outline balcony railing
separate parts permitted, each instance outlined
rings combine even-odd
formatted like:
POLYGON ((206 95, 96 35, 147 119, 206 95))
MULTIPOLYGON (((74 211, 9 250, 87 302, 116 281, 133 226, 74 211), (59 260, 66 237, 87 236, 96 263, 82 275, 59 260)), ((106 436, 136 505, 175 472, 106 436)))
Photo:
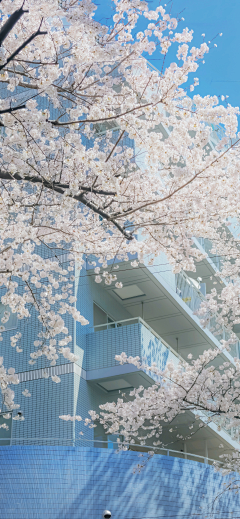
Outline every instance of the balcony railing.
POLYGON ((153 334, 166 348, 172 352, 174 356, 178 358, 181 362, 184 359, 160 336, 158 335, 156 331, 151 328, 141 317, 135 317, 137 318, 133 318, 112 322, 107 322, 109 323, 94 326, 94 331, 96 332, 104 330, 112 329, 135 324, 141 324, 153 334))
MULTIPOLYGON (((183 361, 183 358, 163 339, 140 317, 135 317, 137 318, 132 318, 113 322, 109 322, 101 325, 96 325, 94 328, 95 332, 106 330, 112 330, 124 326, 130 326, 134 324, 142 324, 146 328, 171 352, 178 361, 183 361)), ((194 297, 193 296, 192 300, 194 304, 194 298, 195 297, 195 303, 199 292, 195 286, 190 284, 190 280, 185 276, 187 288, 188 292, 187 293, 184 287, 182 294, 191 293, 194 297)), ((227 429, 223 426, 220 428, 231 437, 235 441, 239 442, 239 432, 237 428, 227 429)), ((218 417, 213 417, 211 421, 218 426, 220 423, 218 417)), ((201 302, 203 297, 201 293, 200 293, 199 297, 201 302)), ((204 412, 205 416, 209 416, 209 414, 204 412)), ((181 283, 180 287, 183 287, 183 283, 181 283)), ((183 281, 184 280, 184 276, 182 276, 183 281)))
POLYGON ((205 298, 201 291, 197 287, 191 279, 183 272, 182 272, 175 275, 176 292, 181 298, 186 305, 194 312, 199 309, 201 302, 205 300, 205 298))
MULTIPOLYGON (((115 441, 88 439, 62 438, 49 437, 45 438, 18 438, 7 438, 1 439, 0 449, 6 441, 6 446, 10 447, 15 446, 60 446, 83 447, 89 447, 113 449, 118 450, 119 448, 119 443, 115 441)), ((133 445, 128 444, 124 446, 127 451, 135 451, 144 453, 153 452, 158 455, 163 455, 181 458, 188 460, 196 461, 207 464, 212 464, 217 461, 217 460, 192 453, 175 450, 166 448, 162 448, 144 445, 135 444, 133 445)))
POLYGON ((203 238, 196 238, 196 239, 208 255, 209 258, 215 266, 217 270, 220 270, 221 262, 222 258, 217 254, 212 253, 213 244, 209 239, 203 238))
POLYGON ((125 326, 139 323, 141 321, 147 327, 148 327, 147 323, 146 323, 139 317, 135 317, 137 318, 132 318, 123 320, 115 321, 109 321, 109 322, 94 326, 94 331, 100 331, 115 328, 117 328, 121 326, 125 326))
POLYGON ((240 444, 240 428, 238 427, 234 427, 228 428, 227 425, 230 424, 230 419, 228 419, 224 426, 221 422, 221 417, 217 416, 212 416, 210 412, 206 411, 202 411, 203 414, 209 418, 210 417, 211 417, 212 423, 216 425, 221 427, 221 431, 223 431, 231 437, 231 439, 235 441, 240 444))
MULTIPOLYGON (((201 304, 205 299, 205 298, 201 291, 197 287, 191 279, 183 272, 175 275, 176 285, 176 292, 181 298, 186 305, 194 312, 198 310, 201 304)), ((226 340, 230 339, 230 334, 224 327, 217 324, 215 316, 210 321, 210 322, 207 328, 216 338, 219 342, 223 339, 226 340)), ((230 354, 234 357, 238 357, 238 340, 236 343, 231 345, 231 349, 230 354)))

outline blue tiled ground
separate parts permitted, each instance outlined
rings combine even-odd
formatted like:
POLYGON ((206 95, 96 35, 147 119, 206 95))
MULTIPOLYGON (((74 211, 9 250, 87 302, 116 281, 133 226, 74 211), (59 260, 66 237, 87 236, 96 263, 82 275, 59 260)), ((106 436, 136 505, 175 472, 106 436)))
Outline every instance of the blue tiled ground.
MULTIPOLYGON (((92 519, 101 519, 103 510, 108 508, 112 513, 112 519, 143 519, 178 518, 185 519, 196 516, 201 519, 211 516, 211 509, 214 498, 223 488, 224 479, 209 466, 187 460, 162 456, 155 456, 140 473, 133 474, 133 469, 139 461, 138 453, 133 452, 117 453, 111 450, 64 447, 17 447, 0 447, 0 519, 92 519)), ((216 503, 213 516, 219 519, 239 516, 240 500, 238 495, 224 494, 216 503)))

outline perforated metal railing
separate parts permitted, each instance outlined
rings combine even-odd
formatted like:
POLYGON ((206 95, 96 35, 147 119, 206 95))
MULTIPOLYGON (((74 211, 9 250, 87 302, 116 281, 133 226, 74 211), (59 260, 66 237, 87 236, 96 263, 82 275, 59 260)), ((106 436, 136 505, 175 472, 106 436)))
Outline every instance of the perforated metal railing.
MULTIPOLYGON (((94 326, 95 332, 99 331, 115 329, 124 326, 130 326, 137 323, 141 324, 151 332, 166 348, 170 350, 173 355, 175 356, 177 361, 183 361, 183 358, 163 339, 140 317, 132 318, 129 319, 112 322, 107 323, 102 325, 98 325, 94 326)), ((228 434, 232 439, 232 440, 236 441, 240 444, 240 438, 239 429, 237 428, 226 429, 226 427, 222 426, 218 417, 212 418, 212 422, 216 424, 217 426, 221 426, 221 430, 228 434)), ((209 416, 209 414, 204 412, 205 416, 209 416)), ((198 292, 196 288, 197 294, 198 292)))
POLYGON ((216 269, 216 270, 220 270, 221 262, 222 258, 216 252, 216 254, 212 252, 213 247, 213 243, 209 239, 205 238, 196 238, 197 242, 198 242, 208 255, 208 259, 210 259, 216 269))
POLYGON ((164 346, 172 352, 175 357, 182 361, 183 359, 167 342, 158 335, 156 331, 151 328, 141 317, 135 317, 137 318, 133 318, 122 320, 111 322, 105 324, 99 325, 94 326, 94 332, 118 328, 123 326, 127 326, 135 324, 141 324, 153 334, 164 346))
MULTIPOLYGON (((176 286, 176 293, 189 308, 194 312, 198 310, 201 303, 206 299, 202 293, 188 276, 183 272, 175 275, 176 286)), ((180 359, 182 358, 170 347, 141 317, 127 319, 106 323, 94 326, 94 330, 95 332, 139 323, 143 324, 154 335, 170 350, 180 359)), ((217 324, 215 316, 210 321, 210 322, 207 328, 219 342, 223 339, 227 341, 230 337, 230 334, 225 327, 217 324)), ((238 341, 230 346, 230 353, 233 358, 239 356, 239 341, 238 341)))
MULTIPOLYGON (((188 276, 183 272, 175 275, 176 285, 176 293, 190 309, 194 312, 198 310, 201 304, 205 299, 204 295, 202 293, 188 276)), ((210 321, 208 328, 218 341, 222 340, 222 339, 226 340, 230 339, 230 334, 225 327, 217 324, 215 317, 213 317, 210 321)), ((236 343, 232 344, 230 348, 230 354, 234 357, 238 357, 238 340, 236 343)))

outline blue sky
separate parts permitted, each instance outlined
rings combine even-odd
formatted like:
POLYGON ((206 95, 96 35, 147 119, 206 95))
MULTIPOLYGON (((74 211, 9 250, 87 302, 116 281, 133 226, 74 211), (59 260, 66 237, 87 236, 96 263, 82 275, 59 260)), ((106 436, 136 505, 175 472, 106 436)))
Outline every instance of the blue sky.
MULTIPOLYGON (((171 14, 175 16, 182 11, 181 16, 185 17, 185 21, 181 22, 180 28, 187 27, 194 30, 194 34, 193 45, 199 45, 202 41, 201 33, 206 33, 206 41, 210 40, 219 33, 223 33, 223 37, 219 37, 213 42, 217 44, 217 48, 213 48, 207 56, 206 54, 205 64, 200 66, 194 76, 199 77, 200 84, 193 92, 202 95, 229 95, 228 101, 233 105, 240 107, 240 0, 232 0, 228 2, 225 0, 173 0, 169 2, 164 0, 160 3, 163 5, 168 2, 167 13, 171 7, 171 14)), ((95 0, 98 7, 96 18, 106 24, 112 8, 111 0, 95 0)), ((162 67, 159 58, 160 54, 158 52, 148 59, 158 68, 162 67)), ((154 0, 149 2, 149 8, 153 9, 159 5, 159 0, 154 0)), ((175 60, 173 55, 171 61, 175 60)))

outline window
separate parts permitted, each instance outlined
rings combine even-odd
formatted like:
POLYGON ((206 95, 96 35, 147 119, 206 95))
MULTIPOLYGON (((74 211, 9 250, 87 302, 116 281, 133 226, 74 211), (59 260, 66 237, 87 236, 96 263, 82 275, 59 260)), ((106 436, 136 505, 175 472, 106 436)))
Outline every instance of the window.
MULTIPOLYGON (((108 326, 100 326, 98 325, 103 325, 111 323, 115 322, 114 321, 106 312, 95 303, 93 303, 93 313, 94 327, 97 326, 99 326, 98 330, 103 330, 111 327, 111 325, 107 327, 108 326)), ((115 326, 113 325, 112 325, 113 328, 115 326)))
POLYGON ((200 290, 203 295, 206 296, 206 283, 200 283, 200 290))

